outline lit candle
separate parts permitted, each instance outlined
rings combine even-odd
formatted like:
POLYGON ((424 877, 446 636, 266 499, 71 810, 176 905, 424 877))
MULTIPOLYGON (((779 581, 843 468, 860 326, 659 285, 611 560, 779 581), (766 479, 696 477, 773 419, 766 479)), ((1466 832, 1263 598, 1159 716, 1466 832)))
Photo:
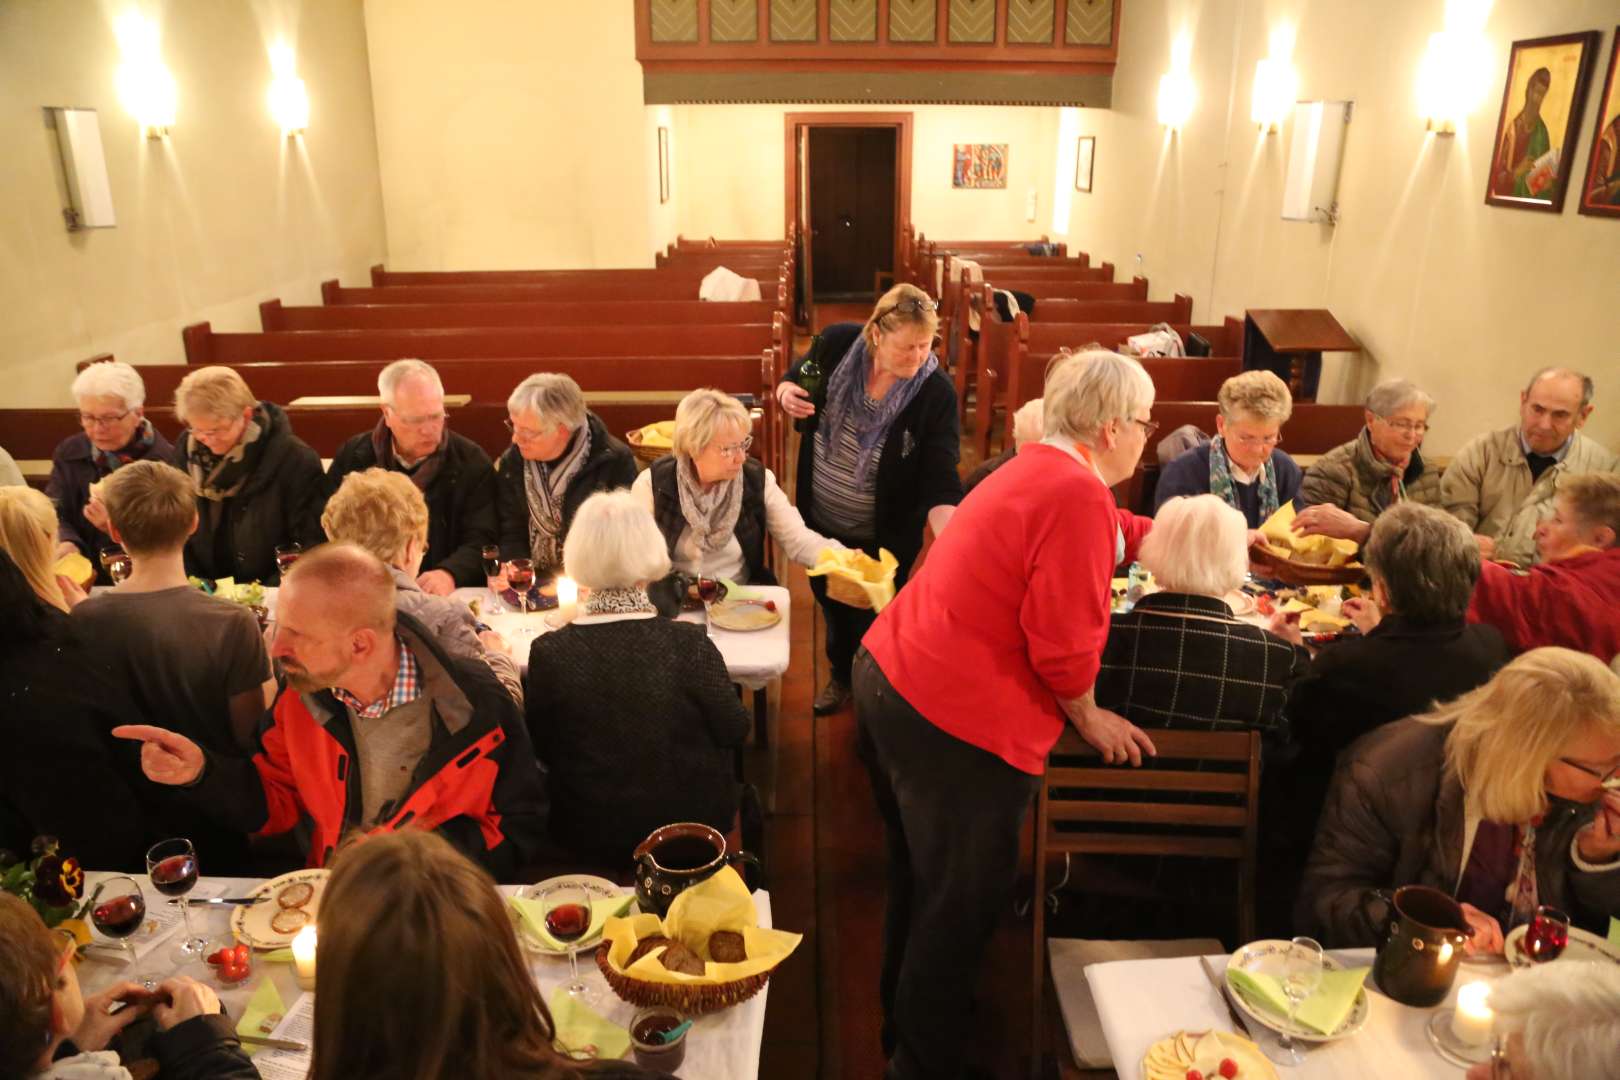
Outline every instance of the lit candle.
POLYGON ((578 612, 578 584, 572 579, 565 576, 559 576, 556 581, 558 605, 558 622, 567 622, 575 618, 578 612))
POLYGON ((302 929, 292 938, 291 947, 294 962, 296 982, 301 990, 315 990, 316 972, 317 934, 315 925, 309 924, 302 929))
POLYGON ((1487 1003, 1490 987, 1486 982, 1474 981, 1459 988, 1452 1026, 1453 1033, 1460 1042, 1472 1046, 1482 1045, 1491 1040, 1494 1016, 1487 1003))

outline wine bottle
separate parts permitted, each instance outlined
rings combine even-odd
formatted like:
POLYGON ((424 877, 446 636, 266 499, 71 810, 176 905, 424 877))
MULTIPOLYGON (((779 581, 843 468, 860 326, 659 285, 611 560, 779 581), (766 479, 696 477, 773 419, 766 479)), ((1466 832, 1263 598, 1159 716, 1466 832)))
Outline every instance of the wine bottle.
MULTIPOLYGON (((819 360, 820 336, 816 335, 812 342, 806 358, 799 370, 798 384, 813 401, 820 392, 823 384, 824 374, 819 360)), ((794 422, 795 430, 802 433, 810 430, 814 417, 797 418, 794 422)))

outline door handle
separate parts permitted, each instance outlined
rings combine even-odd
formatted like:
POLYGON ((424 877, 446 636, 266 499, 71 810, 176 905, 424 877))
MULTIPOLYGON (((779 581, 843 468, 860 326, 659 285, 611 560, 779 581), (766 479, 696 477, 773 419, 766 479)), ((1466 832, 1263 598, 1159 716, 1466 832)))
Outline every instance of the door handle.
POLYGON ((853 228, 853 219, 847 214, 839 216, 839 224, 846 228, 853 228))

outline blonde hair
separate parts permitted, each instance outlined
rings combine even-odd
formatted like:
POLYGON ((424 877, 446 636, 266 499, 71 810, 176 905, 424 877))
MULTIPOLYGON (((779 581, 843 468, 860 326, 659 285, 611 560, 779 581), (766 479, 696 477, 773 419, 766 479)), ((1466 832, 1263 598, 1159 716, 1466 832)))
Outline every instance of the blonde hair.
POLYGON ((627 588, 663 578, 670 573, 671 564, 667 545, 650 512, 626 488, 593 494, 582 503, 574 518, 565 540, 563 554, 566 574, 586 589, 627 588))
POLYGON ((1453 726, 1446 739, 1446 767, 1462 783, 1468 812, 1485 820, 1506 824, 1524 824, 1548 810, 1544 775, 1574 738, 1594 728, 1620 734, 1620 677, 1594 657, 1565 648, 1545 647, 1528 651, 1504 667, 1489 683, 1419 717, 1424 723, 1453 726))
POLYGON ((409 541, 414 538, 426 544, 429 528, 429 511, 421 492, 407 475, 374 467, 346 475, 337 490, 329 499, 321 517, 321 525, 329 540, 353 543, 391 565, 400 560, 409 541))
POLYGON ((938 332, 939 321, 936 303, 925 291, 914 285, 901 283, 894 286, 878 300, 862 331, 869 347, 876 348, 880 336, 908 327, 924 328, 932 335, 938 332), (896 305, 910 300, 906 310, 896 309, 896 305))
POLYGON ((1038 442, 1044 437, 1044 401, 1039 397, 1023 404, 1014 414, 1013 423, 1014 446, 1021 446, 1029 442, 1038 442))
POLYGON ((1221 416, 1229 422, 1240 419, 1243 414, 1265 422, 1285 423, 1292 414, 1292 398, 1287 384, 1272 371, 1254 370, 1241 373, 1226 380, 1218 391, 1217 400, 1221 416))
POLYGON ((53 568, 58 522, 56 511, 50 499, 41 492, 26 486, 0 486, 0 547, 9 555, 40 600, 64 612, 68 607, 53 568))
POLYGON ((180 381, 175 394, 175 407, 177 420, 189 424, 193 418, 234 419, 256 404, 257 400, 243 378, 233 369, 221 366, 206 366, 189 373, 180 381))
POLYGON ((1620 535, 1620 475, 1612 473, 1592 473, 1562 477, 1557 486, 1556 498, 1566 500, 1568 507, 1581 523, 1589 527, 1608 527, 1620 535))
POLYGON ((692 392, 682 399, 677 408, 674 421, 673 450, 676 455, 691 458, 704 450, 717 436, 725 422, 729 421, 736 424, 746 437, 753 425, 747 408, 734 397, 716 389, 702 388, 692 392))
POLYGON ((195 484, 189 475, 166 463, 143 459, 123 466, 102 481, 100 492, 110 523, 117 529, 124 548, 132 555, 140 556, 168 551, 182 546, 190 535, 197 517, 195 484))
POLYGON ((1087 347, 1077 352, 1061 351, 1048 365, 1043 401, 1043 424, 1045 434, 1090 443, 1109 422, 1130 419, 1136 411, 1152 407, 1155 386, 1139 362, 1106 349, 1087 347))
POLYGON ((1140 561, 1168 591, 1220 597, 1241 584, 1248 570, 1247 523, 1243 514, 1213 494, 1170 498, 1156 513, 1153 527, 1141 544, 1140 561))

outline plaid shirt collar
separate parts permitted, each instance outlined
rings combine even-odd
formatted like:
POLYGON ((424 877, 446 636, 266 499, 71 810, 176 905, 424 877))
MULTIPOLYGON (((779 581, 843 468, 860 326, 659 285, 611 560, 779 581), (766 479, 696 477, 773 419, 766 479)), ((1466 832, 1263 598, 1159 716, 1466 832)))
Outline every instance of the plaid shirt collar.
POLYGON ((377 719, 393 709, 416 700, 421 696, 422 690, 419 666, 410 650, 402 639, 396 635, 397 653, 397 671, 393 686, 387 694, 368 705, 343 688, 333 688, 333 694, 338 700, 362 719, 377 719))

